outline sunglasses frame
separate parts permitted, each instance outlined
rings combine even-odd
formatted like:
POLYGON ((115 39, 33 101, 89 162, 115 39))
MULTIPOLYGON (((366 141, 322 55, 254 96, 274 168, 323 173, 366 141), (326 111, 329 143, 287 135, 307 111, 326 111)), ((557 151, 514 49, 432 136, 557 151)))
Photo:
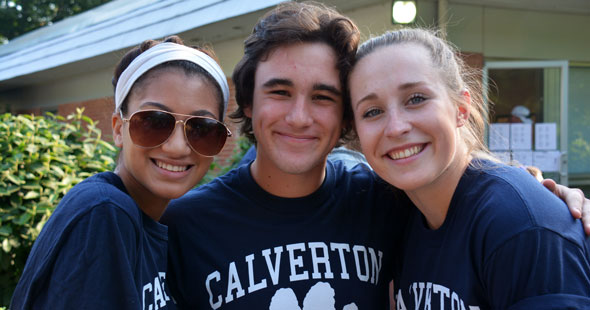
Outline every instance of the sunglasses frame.
MULTIPOLYGON (((131 140, 135 146, 146 149, 156 148, 166 143, 170 138, 173 134, 176 129, 178 123, 182 123, 183 127, 182 130, 185 141, 192 151, 202 156, 209 157, 213 157, 217 155, 221 150, 217 153, 213 155, 206 155, 199 152, 191 145, 187 136, 186 127, 186 122, 190 120, 195 118, 212 120, 221 125, 225 128, 226 132, 226 139, 232 136, 232 134, 228 127, 222 122, 210 117, 191 115, 169 112, 169 111, 153 109, 147 109, 145 110, 138 110, 132 113, 128 118, 124 118, 122 111, 119 111, 121 119, 124 123, 129 123, 135 114, 143 112, 155 112, 168 114, 173 116, 175 121, 174 128, 167 138, 161 143, 155 146, 148 147, 139 145, 135 143, 132 138, 131 140), (185 117, 185 119, 178 119, 177 116, 185 117)), ((131 138, 130 127, 128 127, 128 131, 131 138)))

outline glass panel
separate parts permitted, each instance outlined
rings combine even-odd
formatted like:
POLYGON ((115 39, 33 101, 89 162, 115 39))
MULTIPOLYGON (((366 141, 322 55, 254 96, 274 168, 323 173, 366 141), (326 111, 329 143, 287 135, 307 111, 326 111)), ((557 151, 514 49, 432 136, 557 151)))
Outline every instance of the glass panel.
POLYGON ((589 184, 590 180, 590 81, 590 68, 586 67, 571 67, 569 71, 569 90, 568 121, 568 147, 569 151, 568 162, 569 160, 568 169, 571 175, 573 184, 580 182, 589 184))
MULTIPOLYGON (((511 68, 509 69, 488 69, 490 92, 489 92, 491 123, 528 123, 532 125, 528 131, 511 126, 512 136, 519 132, 530 140, 530 148, 523 149, 523 143, 515 148, 513 142, 518 142, 517 138, 510 141, 511 158, 525 165, 532 165, 536 154, 541 154, 553 150, 554 155, 559 148, 560 138, 559 131, 560 125, 561 91, 561 68, 511 68), (544 149, 539 153, 535 153, 535 123, 555 123, 555 148, 550 150, 544 149)), ((544 177, 559 180, 559 172, 542 171, 544 177)), ((500 151, 503 155, 507 152, 500 151)))
POLYGON ((511 113, 515 106, 522 106, 529 110, 529 114, 528 118, 535 122, 543 122, 543 94, 544 78, 543 69, 490 69, 488 75, 490 80, 489 83, 490 90, 489 99, 492 104, 491 119, 492 123, 499 123, 522 122, 517 118, 513 117, 511 113))

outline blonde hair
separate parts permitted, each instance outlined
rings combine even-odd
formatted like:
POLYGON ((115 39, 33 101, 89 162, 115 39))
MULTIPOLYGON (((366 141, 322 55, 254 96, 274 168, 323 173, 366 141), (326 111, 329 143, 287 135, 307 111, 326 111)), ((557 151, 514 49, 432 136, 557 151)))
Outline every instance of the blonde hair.
POLYGON ((483 99, 482 86, 480 80, 480 70, 476 70, 467 66, 460 57, 456 49, 448 42, 442 39, 432 30, 417 28, 407 28, 388 32, 367 41, 360 46, 357 52, 356 62, 380 48, 395 45, 413 43, 425 47, 428 51, 432 61, 433 67, 437 70, 445 84, 452 102, 458 106, 464 100, 463 93, 466 89, 471 95, 470 115, 465 124, 460 130, 469 155, 494 159, 484 142, 485 127, 487 123, 487 112, 483 99))

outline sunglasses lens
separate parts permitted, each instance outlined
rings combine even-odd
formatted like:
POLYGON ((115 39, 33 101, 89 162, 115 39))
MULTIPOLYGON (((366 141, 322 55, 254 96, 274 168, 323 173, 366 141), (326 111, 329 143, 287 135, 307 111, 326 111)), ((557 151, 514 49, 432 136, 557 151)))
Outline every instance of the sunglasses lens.
POLYGON ((152 111, 141 111, 133 114, 129 122, 129 130, 130 136, 134 144, 143 147, 155 147, 165 142, 173 131, 176 123, 174 116, 166 112, 152 111))
POLYGON ((215 120, 207 118, 202 118, 191 118, 186 122, 185 127, 187 140, 193 149, 194 150, 199 153, 206 156, 214 156, 220 152, 224 145, 228 134, 225 126, 215 120))

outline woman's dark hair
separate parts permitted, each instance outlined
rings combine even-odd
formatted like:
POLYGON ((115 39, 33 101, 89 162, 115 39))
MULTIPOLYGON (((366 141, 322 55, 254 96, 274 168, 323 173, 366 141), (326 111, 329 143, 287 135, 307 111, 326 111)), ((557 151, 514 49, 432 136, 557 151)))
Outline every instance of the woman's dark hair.
POLYGON ((322 4, 311 2, 300 3, 294 2, 289 2, 280 5, 263 16, 256 24, 251 35, 245 40, 243 57, 235 67, 232 77, 235 88, 235 95, 238 109, 229 116, 242 123, 240 130, 251 142, 255 143, 251 119, 245 115, 244 109, 252 106, 254 87, 255 73, 259 62, 264 60, 272 50, 280 46, 301 42, 320 42, 325 43, 332 47, 337 57, 337 67, 339 71, 342 88, 344 113, 344 127, 341 137, 346 138, 352 127, 352 112, 348 103, 347 78, 351 66, 360 40, 360 32, 354 23, 348 18, 322 4))
MULTIPOLYGON (((220 86, 210 73, 196 64, 192 62, 184 60, 175 60, 163 63, 152 68, 140 77, 134 84, 128 94, 141 87, 143 82, 150 76, 160 70, 174 68, 182 70, 187 76, 196 75, 204 77, 209 83, 215 87, 219 105, 219 113, 220 119, 224 113, 224 105, 223 94, 220 86)), ((158 44, 168 42, 184 45, 183 41, 177 36, 170 36, 161 41, 151 40, 147 40, 138 46, 132 49, 125 54, 116 66, 112 80, 112 84, 115 90, 118 80, 123 72, 135 58, 150 48, 158 44)), ((214 52, 210 47, 190 46, 206 54, 218 62, 214 52)), ((121 104, 120 109, 124 116, 127 114, 129 94, 121 104)))

